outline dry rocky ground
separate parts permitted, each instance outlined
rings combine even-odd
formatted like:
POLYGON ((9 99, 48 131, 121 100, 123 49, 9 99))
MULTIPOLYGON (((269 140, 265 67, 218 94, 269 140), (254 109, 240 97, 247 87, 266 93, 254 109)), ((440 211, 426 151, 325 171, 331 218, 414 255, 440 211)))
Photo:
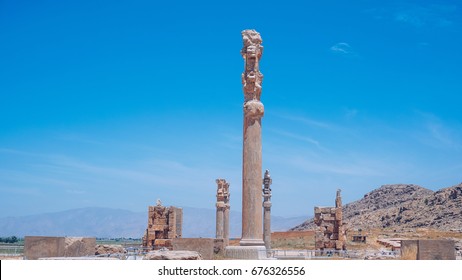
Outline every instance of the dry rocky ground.
MULTIPOLYGON (((385 185, 368 193, 360 200, 347 204, 343 208, 343 221, 346 225, 346 230, 358 230, 381 229, 402 231, 421 228, 426 229, 433 229, 441 231, 445 231, 462 232, 462 184, 447 188, 442 189, 435 192, 416 185, 409 185, 400 184, 396 185, 385 185)), ((312 218, 290 230, 297 231, 314 229, 314 224, 312 218)))

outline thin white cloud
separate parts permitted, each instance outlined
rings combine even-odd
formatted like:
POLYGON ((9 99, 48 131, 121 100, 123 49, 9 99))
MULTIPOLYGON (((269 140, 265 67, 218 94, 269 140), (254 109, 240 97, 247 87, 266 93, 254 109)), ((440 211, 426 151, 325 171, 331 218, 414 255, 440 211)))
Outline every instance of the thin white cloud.
POLYGON ((423 48, 426 47, 430 46, 431 45, 427 42, 420 42, 419 41, 418 46, 423 48))
POLYGON ((452 126, 446 124, 434 114, 421 112, 416 112, 421 118, 423 123, 422 130, 417 133, 417 137, 420 142, 431 147, 441 149, 445 149, 462 150, 462 136, 459 129, 452 126))
POLYGON ((23 156, 40 157, 44 156, 43 154, 28 152, 14 149, 6 148, 0 148, 0 153, 9 154, 11 154, 23 156))
POLYGON ((395 21, 407 23, 416 27, 420 27, 424 25, 425 25, 425 23, 421 15, 416 14, 415 12, 409 11, 399 11, 394 14, 394 19, 395 21))
POLYGON ((326 129, 333 129, 334 127, 333 125, 326 122, 315 120, 310 118, 293 115, 288 115, 280 114, 282 115, 277 114, 278 117, 285 119, 299 122, 305 124, 309 126, 326 129))
POLYGON ((65 191, 67 192, 66 193, 73 195, 77 195, 86 194, 86 192, 82 190, 76 189, 69 189, 65 191))
POLYGON ((43 195, 42 194, 38 188, 33 188, 29 187, 25 188, 18 188, 13 186, 1 185, 0 186, 0 193, 12 194, 17 195, 35 196, 39 197, 43 195))
MULTIPOLYGON (((65 190, 74 190, 78 187, 86 188, 100 186, 117 185, 121 187, 136 185, 144 185, 178 187, 183 187, 191 183, 195 180, 203 180, 203 173, 204 169, 198 168, 192 168, 174 160, 154 159, 142 161, 136 161, 128 163, 115 163, 111 162, 95 163, 84 161, 67 156, 48 154, 41 154, 9 149, 0 149, 0 153, 5 153, 23 157, 23 166, 21 171, 0 169, 0 182, 15 182, 25 187, 29 185, 37 185, 58 188, 65 190)), ((212 169, 207 174, 214 173, 212 169)))
POLYGON ((289 164, 295 168, 297 168, 307 172, 336 175, 366 176, 382 176, 384 175, 382 167, 378 167, 374 168, 369 161, 364 161, 363 163, 355 161, 344 163, 337 160, 325 161, 327 160, 322 161, 318 159, 309 159, 298 156, 287 157, 286 163, 289 164))
POLYGON ((99 165, 85 162, 71 158, 65 157, 60 158, 56 158, 52 161, 52 165, 69 169, 78 174, 90 174, 95 175, 94 180, 110 178, 117 181, 133 182, 142 183, 147 183, 155 185, 170 186, 180 186, 181 184, 177 178, 173 180, 167 176, 159 174, 168 170, 170 175, 174 172, 178 172, 180 174, 189 173, 192 171, 184 172, 188 169, 178 163, 171 161, 163 161, 161 162, 157 160, 149 164, 153 169, 149 172, 140 171, 147 168, 139 168, 135 170, 127 167, 118 167, 99 165))
POLYGON ((294 139, 309 143, 314 145, 318 147, 320 147, 320 145, 318 141, 312 138, 300 135, 285 131, 270 129, 270 131, 271 131, 282 136, 285 136, 294 139))
POLYGON ((452 5, 421 5, 414 4, 410 5, 404 5, 396 8, 395 12, 393 14, 393 19, 398 22, 404 23, 418 28, 425 27, 447 27, 453 25, 453 21, 452 16, 457 9, 457 7, 452 5))
POLYGON ((358 110, 356 109, 352 109, 346 108, 345 111, 345 118, 350 119, 352 119, 357 116, 358 112, 358 110))
POLYGON ((331 47, 330 48, 331 51, 335 53, 344 54, 353 54, 352 48, 351 47, 348 43, 342 42, 336 44, 331 47))
POLYGON ((432 138, 445 147, 457 147, 456 141, 453 138, 449 129, 443 126, 443 124, 439 122, 429 121, 426 126, 432 138))
POLYGON ((417 28, 434 27, 448 27, 454 25, 454 23, 460 20, 460 18, 457 13, 458 9, 457 5, 437 4, 413 3, 407 3, 403 1, 387 7, 377 7, 364 10, 364 13, 368 14, 377 20, 386 20, 400 23, 417 28))
POLYGON ((58 139, 66 141, 75 142, 86 144, 97 145, 104 145, 105 143, 96 140, 89 137, 85 135, 74 133, 61 133, 57 134, 57 136, 58 139))

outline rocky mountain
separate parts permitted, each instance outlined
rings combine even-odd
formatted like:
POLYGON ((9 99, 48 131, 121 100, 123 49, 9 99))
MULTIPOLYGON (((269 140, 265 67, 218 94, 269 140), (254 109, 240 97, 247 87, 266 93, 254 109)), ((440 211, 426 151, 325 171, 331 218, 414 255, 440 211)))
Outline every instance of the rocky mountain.
MULTIPOLYGON (((462 231, 462 182, 461 184, 434 192, 416 185, 407 185, 403 184, 391 185, 385 185, 368 193, 360 200, 344 205, 343 210, 343 219, 347 229, 359 229, 382 228, 400 229, 415 228, 433 228, 446 231, 453 230, 462 231)), ((310 219, 290 230, 306 230, 314 228, 313 220, 310 219)))
MULTIPOLYGON (((93 207, 87 208, 75 209, 59 212, 17 217, 0 218, 0 236, 15 236, 22 237, 28 235, 53 236, 92 236, 104 238, 113 238, 124 237, 139 238, 143 235, 147 225, 147 212, 133 212, 128 210, 104 208, 93 207)), ((183 207, 183 237, 215 237, 215 209, 206 209, 183 207)), ((272 216, 272 231, 284 231, 304 221, 307 217, 284 218, 284 217, 272 216)), ((241 230, 241 212, 230 211, 230 237, 239 237, 241 230)))

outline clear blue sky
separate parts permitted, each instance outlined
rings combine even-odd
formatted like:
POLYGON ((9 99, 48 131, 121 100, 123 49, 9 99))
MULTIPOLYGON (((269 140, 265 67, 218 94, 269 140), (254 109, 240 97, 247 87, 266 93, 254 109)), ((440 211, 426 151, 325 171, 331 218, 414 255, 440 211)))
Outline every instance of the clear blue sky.
POLYGON ((266 112, 263 121, 263 168, 270 169, 273 179, 273 214, 283 216, 312 215, 314 205, 333 205, 336 189, 341 187, 345 202, 351 202, 383 184, 412 183, 435 190, 462 182, 462 3, 458 1, 227 1, 49 1, 0 0, 0 217, 32 214, 92 206, 99 206, 144 211, 159 198, 167 205, 214 208, 217 178, 225 178, 231 183, 231 209, 241 211, 242 112, 243 94, 240 76, 243 70, 241 29, 255 29, 262 34, 264 49, 260 70, 264 75, 262 97, 266 112))

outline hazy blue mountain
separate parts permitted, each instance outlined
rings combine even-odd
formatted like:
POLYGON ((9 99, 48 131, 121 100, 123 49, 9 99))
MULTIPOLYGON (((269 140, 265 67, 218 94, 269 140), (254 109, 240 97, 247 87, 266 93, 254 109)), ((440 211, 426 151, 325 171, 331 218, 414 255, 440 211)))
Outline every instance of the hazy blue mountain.
MULTIPOLYGON (((17 217, 0 218, 0 236, 11 236, 13 235, 21 237, 29 235, 56 236, 89 236, 115 238, 116 237, 127 237, 138 238, 142 236, 147 224, 147 212, 136 212, 120 209, 90 207, 92 208, 83 208, 51 213, 17 217)), ((184 214, 183 223, 183 237, 214 237, 215 233, 215 210, 185 207, 183 210, 184 214)), ((272 218, 272 231, 284 231, 301 223, 307 219, 307 217, 286 218, 274 216, 272 218)), ((239 237, 241 230, 241 212, 230 211, 230 221, 231 237, 239 237)))
POLYGON ((125 210, 93 207, 91 208, 85 208, 75 209, 59 212, 17 217, 0 218, 0 236, 9 236, 14 235, 18 236, 35 235, 64 236, 86 236, 109 237, 134 237, 139 236, 143 229, 142 225, 146 223, 147 218, 141 213, 137 213, 125 210))

